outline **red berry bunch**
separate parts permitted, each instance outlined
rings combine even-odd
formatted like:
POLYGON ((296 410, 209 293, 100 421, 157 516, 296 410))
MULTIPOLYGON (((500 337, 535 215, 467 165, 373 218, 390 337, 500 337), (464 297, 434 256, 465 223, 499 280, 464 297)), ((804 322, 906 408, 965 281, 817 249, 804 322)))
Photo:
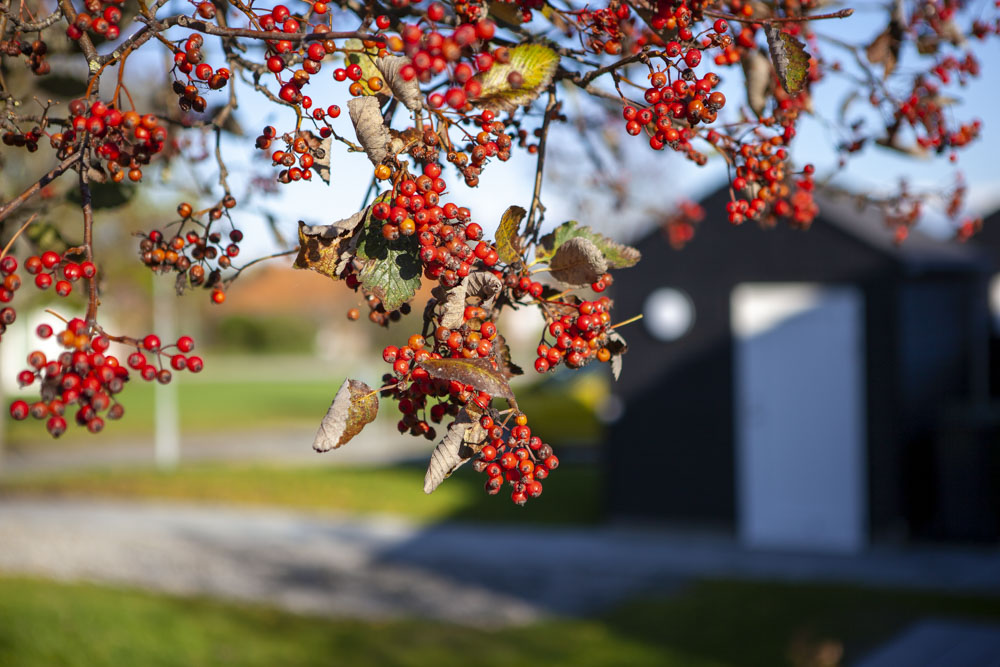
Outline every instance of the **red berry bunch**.
POLYGON ((586 9, 577 12, 576 20, 581 32, 587 35, 587 46, 596 53, 605 53, 609 55, 619 55, 623 49, 623 42, 627 34, 631 32, 634 21, 631 17, 630 7, 623 2, 613 1, 606 8, 586 9))
POLYGON ((222 67, 215 71, 210 64, 204 62, 202 53, 203 37, 197 33, 185 40, 183 50, 177 50, 174 55, 174 70, 186 76, 186 83, 176 78, 172 85, 174 92, 179 96, 178 105, 184 111, 204 112, 207 107, 207 102, 199 93, 199 85, 215 90, 225 87, 231 76, 229 69, 222 67))
POLYGON ((726 205, 730 223, 740 224, 746 219, 758 220, 773 225, 778 218, 788 219, 794 226, 807 227, 819 211, 813 199, 813 165, 806 165, 800 174, 793 172, 788 164, 788 152, 782 145, 784 141, 780 135, 756 144, 744 143, 733 154, 733 160, 737 165, 731 185, 736 197, 726 205))
MULTIPOLYGON (((294 134, 284 133, 281 138, 285 145, 283 149, 279 148, 271 154, 272 164, 283 167, 278 177, 278 182, 287 184, 292 181, 312 179, 314 170, 318 173, 327 156, 326 149, 322 147, 322 141, 309 131, 301 131, 294 134)), ((277 139, 274 126, 266 126, 256 141, 256 147, 261 150, 269 150, 277 139)), ((328 114, 320 109, 315 110, 322 113, 317 120, 325 120, 327 116, 336 118, 340 113, 339 107, 331 106, 328 114)), ((320 129, 325 130, 329 133, 329 126, 320 129)))
POLYGON ((560 465, 550 446, 531 433, 525 413, 516 413, 514 425, 509 428, 497 421, 500 417, 492 409, 489 414, 482 415, 479 425, 487 435, 473 467, 478 472, 486 472, 485 490, 490 495, 498 495, 506 481, 512 488, 511 499, 515 504, 523 506, 529 498, 538 498, 543 490, 542 481, 560 465))
MULTIPOLYGON (((436 75, 446 73, 451 84, 444 92, 434 92, 427 97, 428 104, 433 110, 447 106, 455 110, 462 110, 469 99, 478 97, 482 90, 479 80, 474 78, 477 73, 489 71, 495 63, 508 63, 510 58, 509 52, 504 46, 492 51, 488 51, 488 43, 495 35, 495 24, 488 18, 471 23, 461 23, 448 35, 436 30, 427 30, 416 24, 406 24, 400 29, 401 44, 390 40, 389 44, 394 50, 401 51, 410 58, 411 63, 400 70, 400 74, 405 81, 416 79, 426 84, 436 75)), ((438 20, 443 19, 443 7, 435 3, 428 8, 428 17, 439 16, 438 20)))
POLYGON ((48 47, 45 41, 38 39, 30 42, 16 39, 0 41, 0 52, 12 57, 23 55, 30 70, 37 76, 48 74, 51 70, 50 64, 45 57, 48 52, 48 47))
POLYGON ((140 181, 142 177, 142 166, 149 163, 152 157, 163 149, 168 134, 154 114, 141 115, 134 111, 122 112, 98 100, 88 105, 85 100, 77 99, 70 103, 69 127, 62 132, 50 135, 51 146, 58 150, 61 158, 67 157, 81 150, 86 142, 93 148, 96 155, 106 162, 113 182, 120 182, 127 176, 132 181, 140 181))
POLYGON ((203 359, 195 355, 185 356, 194 350, 194 341, 188 336, 179 337, 174 345, 163 346, 158 336, 150 333, 141 340, 122 340, 134 345, 136 349, 127 358, 128 367, 138 371, 143 380, 150 381, 155 380, 162 384, 168 384, 172 378, 172 371, 180 371, 187 370, 193 373, 199 373, 204 367, 203 359), (153 355, 153 362, 147 359, 147 354, 153 355))
POLYGON ((124 0, 85 0, 85 11, 78 13, 66 31, 67 36, 74 41, 78 40, 88 32, 96 36, 102 37, 110 41, 118 39, 120 32, 119 24, 122 18, 121 6, 124 4, 124 0))
MULTIPOLYGON (((70 259, 79 251, 72 249, 61 255, 53 251, 46 251, 40 256, 30 256, 25 260, 24 267, 27 272, 35 276, 34 283, 40 290, 45 290, 54 285, 56 294, 61 297, 65 297, 72 293, 73 283, 82 278, 93 279, 97 271, 96 266, 90 261, 77 262, 70 259)), ((6 257, 0 264, 0 270, 4 269, 3 262, 9 262, 12 267, 11 274, 16 268, 16 260, 12 257, 6 257)))
POLYGON ((211 230, 211 224, 225 215, 227 210, 237 205, 234 197, 227 195, 220 204, 207 211, 208 222, 197 220, 191 205, 185 202, 178 206, 178 212, 181 217, 177 231, 168 238, 158 229, 140 235, 139 252, 144 264, 155 272, 173 271, 179 274, 180 285, 188 285, 212 290, 212 300, 216 303, 223 303, 226 294, 222 290, 222 270, 232 267, 232 260, 239 255, 243 233, 237 229, 231 229, 225 241, 221 232, 211 230))
POLYGON ((613 355, 609 347, 615 345, 609 338, 612 332, 610 321, 611 299, 603 296, 594 301, 578 301, 550 302, 552 305, 568 312, 557 319, 551 319, 547 324, 537 350, 538 357, 534 366, 537 372, 544 373, 554 368, 562 361, 571 369, 579 368, 596 359, 601 362, 608 362, 613 355))

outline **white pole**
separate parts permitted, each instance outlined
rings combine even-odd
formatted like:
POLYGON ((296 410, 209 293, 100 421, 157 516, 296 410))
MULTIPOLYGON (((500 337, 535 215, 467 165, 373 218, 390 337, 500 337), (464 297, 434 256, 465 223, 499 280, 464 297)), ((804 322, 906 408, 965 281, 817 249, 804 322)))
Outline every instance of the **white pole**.
MULTIPOLYGON (((176 379, 165 386, 157 382, 154 389, 154 442, 156 466, 162 469, 171 469, 176 467, 180 458, 180 444, 178 398, 176 379)), ((175 313, 174 304, 176 296, 163 277, 153 275, 153 314, 154 330, 165 346, 176 341, 175 313)))

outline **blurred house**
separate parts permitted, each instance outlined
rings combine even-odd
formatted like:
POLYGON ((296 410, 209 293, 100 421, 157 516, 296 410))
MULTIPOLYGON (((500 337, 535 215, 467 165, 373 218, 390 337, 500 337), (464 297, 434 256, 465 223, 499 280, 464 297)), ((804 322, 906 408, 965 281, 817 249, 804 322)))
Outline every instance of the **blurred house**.
POLYGON ((608 448, 609 506, 612 515, 731 530, 747 546, 853 552, 876 542, 928 538, 995 538, 1000 534, 995 459, 977 413, 989 410, 989 317, 986 291, 996 265, 977 247, 935 240, 916 232, 898 246, 878 214, 840 201, 820 201, 820 215, 808 232, 730 225, 722 214, 729 195, 721 190, 702 202, 709 215, 685 249, 674 251, 658 229, 638 243, 644 261, 616 278, 614 296, 618 313, 645 313, 644 323, 625 332, 630 347, 616 391, 625 405, 624 415, 612 426, 608 448))

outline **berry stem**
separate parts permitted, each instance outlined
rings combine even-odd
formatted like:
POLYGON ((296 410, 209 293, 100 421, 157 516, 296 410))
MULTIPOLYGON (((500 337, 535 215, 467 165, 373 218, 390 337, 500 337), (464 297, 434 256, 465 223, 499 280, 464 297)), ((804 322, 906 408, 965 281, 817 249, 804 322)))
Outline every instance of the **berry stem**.
POLYGON ((62 162, 39 179, 14 199, 0 207, 0 221, 2 221, 33 196, 39 192, 44 187, 75 165, 81 158, 81 154, 77 153, 67 158, 62 162))
POLYGON ((643 318, 644 314, 638 314, 638 315, 618 323, 611 326, 610 329, 615 329, 629 324, 637 321, 643 318))
POLYGON ((17 230, 0 253, 0 259, 6 256, 8 252, 16 240, 23 232, 37 218, 38 214, 37 212, 30 216, 26 222, 17 230))
POLYGON ((817 20, 836 19, 846 18, 852 16, 855 11, 851 8, 845 8, 845 9, 830 13, 817 15, 763 18, 759 17, 744 17, 709 9, 704 9, 702 13, 709 17, 750 24, 800 23, 817 20))
POLYGON ((538 154, 534 187, 531 204, 523 237, 530 240, 532 244, 537 243, 537 239, 545 209, 540 201, 540 197, 546 153, 547 139, 549 135, 549 125, 557 102, 554 85, 549 88, 549 93, 544 116, 538 148, 538 154))
MULTIPOLYGON (((83 163, 79 169, 80 179, 81 206, 82 210, 84 227, 83 232, 83 246, 87 260, 93 263, 93 213, 91 195, 88 176, 89 164, 89 153, 85 148, 83 156, 83 163)), ((85 320, 88 324, 93 324, 96 318, 98 303, 97 274, 92 277, 88 278, 88 305, 85 320)))

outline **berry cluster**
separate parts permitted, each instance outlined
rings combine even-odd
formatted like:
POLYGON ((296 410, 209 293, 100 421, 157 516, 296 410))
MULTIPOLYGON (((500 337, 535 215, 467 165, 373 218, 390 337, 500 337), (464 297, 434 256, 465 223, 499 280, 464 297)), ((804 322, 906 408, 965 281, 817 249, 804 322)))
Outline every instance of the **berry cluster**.
POLYGON ((222 270, 231 267, 233 258, 239 255, 243 232, 233 228, 228 235, 228 242, 224 242, 221 232, 211 230, 211 223, 222 218, 227 209, 236 205, 236 200, 231 196, 225 196, 220 205, 207 210, 209 222, 204 223, 196 219, 191 204, 184 202, 177 207, 181 218, 177 232, 168 238, 158 229, 140 235, 139 252, 143 263, 155 272, 173 271, 179 274, 179 280, 193 287, 201 287, 212 290, 211 298, 216 304, 225 301, 225 293, 222 289, 222 270), (195 227, 189 231, 183 231, 186 226, 195 227))
POLYGON ((774 224, 776 218, 787 218, 793 226, 808 227, 819 210, 812 197, 814 185, 812 178, 814 171, 813 165, 806 165, 800 173, 793 173, 788 164, 788 151, 782 146, 783 138, 776 136, 756 144, 745 143, 733 154, 737 165, 731 185, 737 197, 727 204, 728 220, 734 224, 740 224, 746 219, 760 220, 766 224, 774 224))
POLYGON ((619 55, 623 49, 623 42, 627 34, 631 32, 633 22, 629 6, 623 2, 612 1, 607 8, 585 9, 577 12, 576 20, 581 32, 587 35, 587 46, 596 53, 605 53, 609 55, 619 55))
POLYGON ((79 40, 85 34, 89 32, 110 41, 118 39, 120 32, 119 24, 122 18, 122 11, 120 7, 124 4, 124 0, 86 0, 85 5, 86 11, 78 13, 73 21, 66 29, 67 36, 74 41, 79 40))
POLYGON ((201 35, 196 33, 188 38, 184 43, 183 50, 177 50, 174 55, 174 69, 186 76, 186 82, 179 80, 174 80, 172 86, 175 93, 179 96, 178 105, 184 112, 192 110, 199 113, 204 112, 207 107, 207 102, 199 93, 198 83, 214 90, 222 89, 228 83, 231 76, 229 69, 222 67, 215 71, 210 64, 204 62, 202 53, 203 39, 201 35))
MULTIPOLYGON (((91 261, 76 262, 70 258, 78 254, 78 249, 71 249, 61 255, 53 251, 46 251, 40 256, 31 256, 25 260, 24 267, 27 272, 35 276, 34 283, 40 290, 45 290, 54 284, 56 294, 61 297, 65 297, 72 293, 73 284, 81 278, 92 279, 96 276, 97 268, 91 261)), ((12 273, 16 268, 16 260, 8 255, 0 264, 0 269, 6 273, 12 273), (5 269, 10 266, 10 272, 5 269)))
MULTIPOLYGON (((28 368, 19 373, 18 380, 22 387, 40 383, 40 400, 30 404, 23 400, 15 400, 9 408, 13 419, 22 420, 30 416, 36 419, 45 419, 48 432, 55 438, 66 432, 67 422, 64 416, 67 409, 76 404, 75 422, 92 433, 97 433, 104 429, 106 419, 118 420, 124 415, 124 408, 116 398, 130 377, 128 371, 115 356, 106 353, 113 340, 94 324, 89 325, 79 317, 66 322, 66 328, 56 334, 49 324, 38 325, 35 333, 42 339, 54 338, 65 350, 52 360, 39 350, 32 351, 27 358, 28 368)), ((128 366, 139 371, 143 379, 168 383, 172 377, 171 371, 165 367, 161 356, 169 357, 168 364, 175 370, 199 371, 204 367, 200 357, 184 355, 193 350, 194 343, 188 336, 181 337, 176 344, 177 354, 170 355, 155 335, 149 335, 141 342, 123 338, 114 339, 136 344, 138 350, 128 357, 128 366), (147 362, 144 354, 138 351, 139 346, 157 355, 157 366, 147 362)))
POLYGON ((95 101, 88 106, 86 100, 78 99, 69 103, 70 127, 60 133, 51 134, 50 144, 59 151, 60 157, 67 157, 81 150, 85 143, 95 149, 95 154, 106 162, 113 182, 120 182, 127 176, 132 181, 140 181, 142 177, 142 166, 149 163, 150 159, 164 148, 167 136, 166 130, 154 114, 139 115, 135 110, 123 112, 100 101, 95 101))
MULTIPOLYGON (((428 105, 433 109, 440 109, 446 105, 455 110, 463 110, 468 100, 478 97, 481 92, 481 84, 474 74, 488 71, 494 64, 509 62, 509 51, 503 46, 490 53, 485 46, 494 36, 495 24, 487 18, 473 23, 461 23, 448 36, 436 30, 425 31, 419 24, 405 24, 400 31, 401 40, 391 37, 388 43, 390 49, 402 52, 411 59, 411 64, 402 68, 399 74, 407 81, 415 79, 426 84, 437 74, 446 73, 452 85, 443 92, 435 92, 428 96, 428 105), (468 62, 458 62, 465 57, 468 62)), ((428 21, 431 25, 444 19, 444 7, 437 2, 428 6, 427 15, 428 21)), ((521 76, 516 72, 512 72, 511 76, 521 76)))
POLYGON ((52 69, 45 57, 48 51, 48 47, 45 41, 39 39, 29 42, 16 39, 11 40, 0 41, 0 52, 12 57, 20 55, 25 56, 28 66, 35 75, 41 76, 49 73, 52 69))
MULTIPOLYGON (((293 135, 289 133, 282 134, 281 140, 285 143, 285 148, 276 150, 271 154, 272 164, 283 167, 278 177, 278 181, 286 184, 292 181, 312 180, 314 168, 318 172, 327 155, 321 141, 309 131, 301 131, 293 135)), ((276 129, 272 126, 266 126, 256 140, 256 147, 261 150, 269 150, 276 139, 276 129)), ((340 108, 333 104, 327 111, 316 109, 313 115, 317 120, 325 121, 326 117, 335 118, 340 115, 340 108)), ((329 126, 321 128, 321 136, 324 129, 329 135, 329 126)))
POLYGON ((561 362, 565 362, 566 366, 572 369, 580 368, 595 359, 601 362, 608 362, 613 355, 608 347, 611 332, 610 313, 612 302, 608 297, 603 296, 594 301, 581 301, 575 304, 573 301, 553 302, 556 307, 569 311, 557 319, 552 319, 547 325, 537 349, 538 357, 535 362, 534 367, 537 372, 544 373, 554 368, 561 362))
POLYGON ((538 498, 544 489, 541 480, 545 480, 552 471, 559 467, 559 460, 553 453, 552 447, 531 433, 525 413, 516 413, 513 426, 506 429, 503 423, 498 423, 499 415, 489 409, 490 414, 483 415, 480 420, 480 426, 486 434, 486 439, 473 466, 477 472, 486 472, 485 490, 490 495, 498 495, 505 481, 512 486, 511 501, 523 507, 529 498, 538 498))

